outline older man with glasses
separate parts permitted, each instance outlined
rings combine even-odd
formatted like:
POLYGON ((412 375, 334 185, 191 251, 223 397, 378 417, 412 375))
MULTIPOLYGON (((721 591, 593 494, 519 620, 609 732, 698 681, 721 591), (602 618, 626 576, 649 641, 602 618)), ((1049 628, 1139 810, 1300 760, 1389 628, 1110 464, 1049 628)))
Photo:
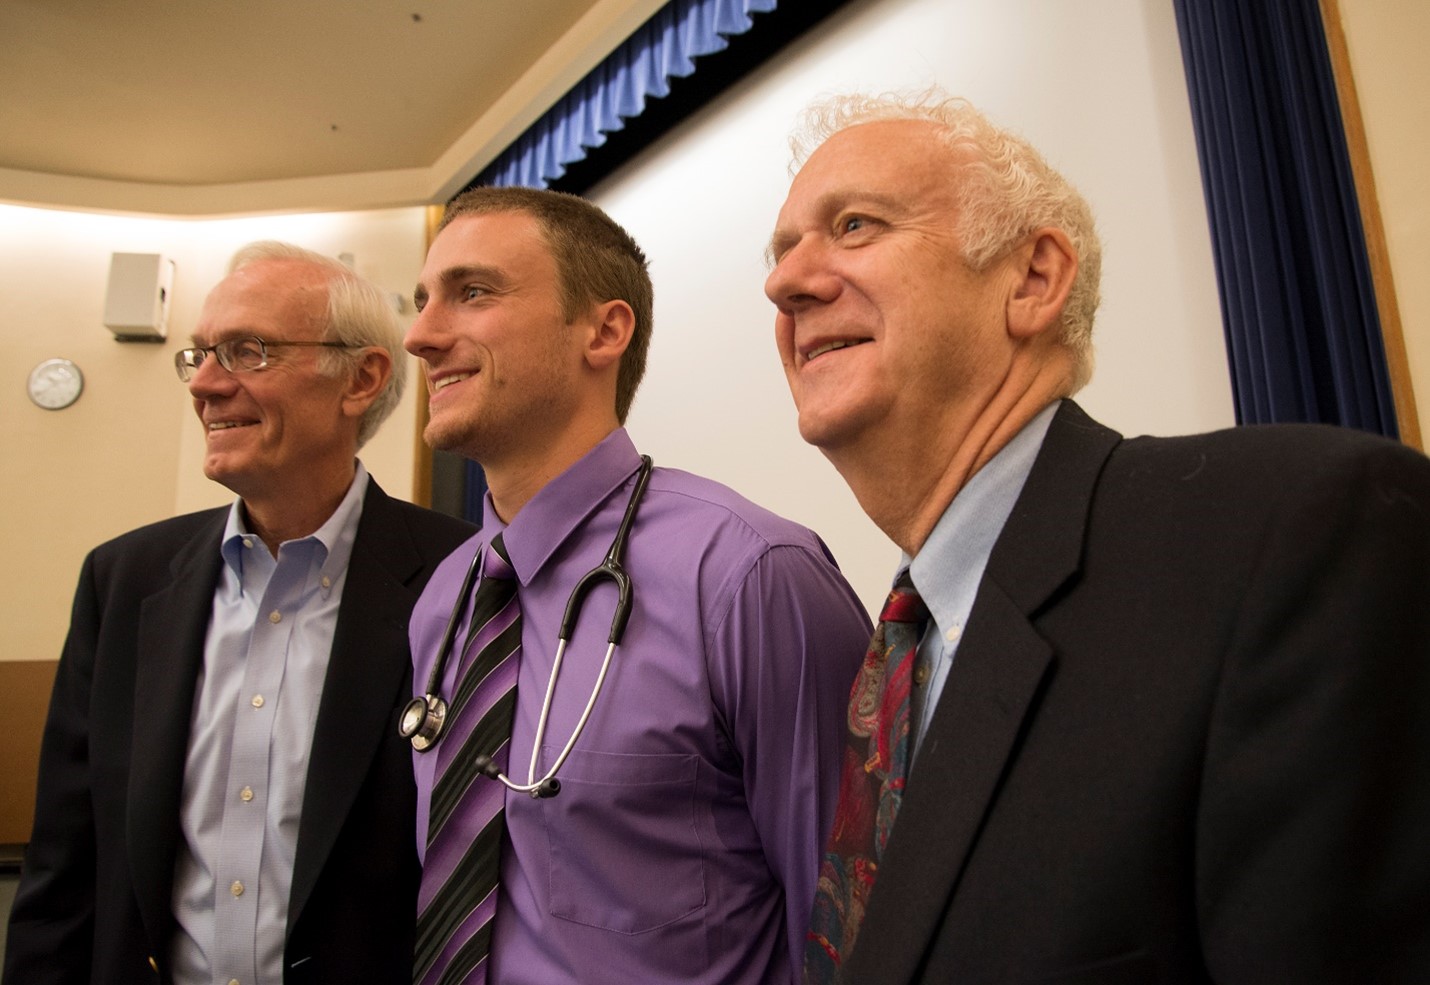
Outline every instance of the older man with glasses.
POLYGON ((5 983, 112 982, 401 982, 410 980, 418 864, 411 837, 415 796, 408 749, 395 732, 398 713, 411 694, 406 625, 411 607, 439 560, 472 533, 470 525, 388 498, 355 456, 399 401, 406 375, 401 329, 381 292, 335 260, 282 244, 261 242, 241 250, 206 302, 191 347, 176 354, 176 367, 205 431, 204 473, 239 496, 232 505, 143 527, 95 549, 84 563, 44 737, 35 825, 10 923, 5 983))

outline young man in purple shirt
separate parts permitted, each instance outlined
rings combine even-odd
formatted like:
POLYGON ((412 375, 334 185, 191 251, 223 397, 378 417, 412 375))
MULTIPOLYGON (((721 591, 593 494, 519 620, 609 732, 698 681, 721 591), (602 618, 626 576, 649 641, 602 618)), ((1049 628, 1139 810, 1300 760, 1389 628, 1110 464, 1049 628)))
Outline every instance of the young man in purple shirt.
MULTIPOLYGON (((582 577, 606 558, 641 477, 641 459, 622 425, 641 377, 651 331, 652 293, 644 255, 626 232, 587 201, 557 192, 486 188, 467 193, 449 206, 415 291, 420 314, 406 338, 407 349, 425 361, 431 401, 426 441, 481 463, 489 486, 481 533, 442 564, 414 611, 411 632, 416 686, 429 681, 470 565, 484 566, 474 590, 486 582, 487 544, 500 536, 516 581, 520 650, 490 675, 516 681, 511 725, 461 724, 466 672, 486 644, 481 631, 467 648, 469 606, 430 692, 449 704, 449 732, 413 754, 419 792, 418 844, 426 859, 418 928, 417 981, 796 983, 822 843, 833 821, 849 687, 870 638, 867 616, 818 537, 710 481, 674 470, 655 468, 636 508, 621 562, 633 585, 629 619, 585 727, 555 774, 560 793, 545 798, 507 790, 472 766, 477 754, 490 755, 516 785, 540 781, 556 763, 586 708, 607 651, 617 591, 607 580, 590 591, 567 647, 548 714, 542 711, 568 598, 582 577), (442 780, 461 755, 470 778, 455 785, 442 780), (483 841, 482 799, 499 812, 483 841), (493 732, 486 746, 461 744, 474 729, 493 732), (474 889, 486 861, 495 889, 474 889)), ((497 704, 485 680, 471 692, 472 705, 497 704)))

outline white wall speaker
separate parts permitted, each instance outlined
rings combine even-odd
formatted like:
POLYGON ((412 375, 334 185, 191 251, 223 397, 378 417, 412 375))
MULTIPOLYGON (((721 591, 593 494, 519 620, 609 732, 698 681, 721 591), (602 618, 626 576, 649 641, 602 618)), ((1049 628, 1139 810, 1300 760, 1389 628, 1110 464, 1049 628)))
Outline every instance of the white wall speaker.
POLYGON ((114 253, 112 257, 104 313, 104 324, 119 341, 163 342, 167 335, 167 322, 175 268, 174 262, 158 254, 114 253))

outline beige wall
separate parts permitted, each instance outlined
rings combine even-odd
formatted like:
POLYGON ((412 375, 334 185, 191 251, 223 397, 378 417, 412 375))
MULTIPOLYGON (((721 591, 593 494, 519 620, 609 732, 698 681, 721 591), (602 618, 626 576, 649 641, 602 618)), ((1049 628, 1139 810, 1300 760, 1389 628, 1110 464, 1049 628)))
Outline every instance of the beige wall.
POLYGON ((1359 94, 1366 137, 1382 215, 1422 434, 1430 439, 1430 279, 1423 273, 1430 268, 1430 185, 1425 176, 1425 162, 1430 159, 1430 68, 1424 56, 1424 43, 1430 39, 1430 4, 1420 0, 1338 0, 1354 79, 1359 94))
MULTIPOLYGON (((86 214, 0 205, 0 364, 6 384, 0 388, 0 499, 0 556, 7 558, 0 608, 0 660, 54 659, 60 653, 76 576, 85 553, 96 544, 143 523, 231 500, 227 491, 201 477, 202 435, 172 364, 173 352, 185 344, 204 299, 236 248, 257 238, 281 238, 330 255, 352 253, 356 268, 387 290, 408 297, 420 269, 425 245, 424 211, 419 207, 368 212, 195 221, 86 214), (166 344, 119 343, 101 323, 110 259, 113 252, 161 253, 177 263, 166 344), (43 359, 60 356, 76 361, 86 376, 79 402, 61 411, 44 411, 27 400, 24 383, 29 370, 43 359)), ((410 498, 416 401, 412 393, 361 456, 389 493, 410 498)))

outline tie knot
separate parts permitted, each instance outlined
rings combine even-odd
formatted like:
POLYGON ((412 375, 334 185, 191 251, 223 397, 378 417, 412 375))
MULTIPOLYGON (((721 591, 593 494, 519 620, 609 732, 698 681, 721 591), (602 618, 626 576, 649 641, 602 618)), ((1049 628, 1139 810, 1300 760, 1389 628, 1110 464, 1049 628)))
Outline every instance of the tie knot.
POLYGON ((926 621, 929 616, 929 611, 913 585, 910 573, 906 570, 897 580, 886 601, 880 615, 880 622, 908 623, 917 624, 926 621))
POLYGON ((483 570, 483 577, 504 580, 514 580, 516 576, 503 541, 503 534, 500 533, 489 542, 483 570))

